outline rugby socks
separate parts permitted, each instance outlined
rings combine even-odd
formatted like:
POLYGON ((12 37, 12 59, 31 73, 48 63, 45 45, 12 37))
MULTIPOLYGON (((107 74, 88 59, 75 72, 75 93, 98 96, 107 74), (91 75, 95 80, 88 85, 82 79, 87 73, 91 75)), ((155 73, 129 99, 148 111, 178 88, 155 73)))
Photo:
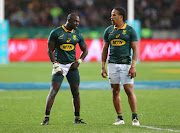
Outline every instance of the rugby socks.
POLYGON ((132 112, 132 119, 136 119, 134 118, 138 119, 138 117, 137 112, 132 112))
POLYGON ((80 117, 80 116, 79 112, 74 112, 75 119, 79 119, 80 117))
POLYGON ((117 115, 118 119, 123 120, 123 116, 122 113, 117 113, 117 115))
POLYGON ((45 113, 45 119, 48 119, 49 121, 50 111, 46 110, 45 113))

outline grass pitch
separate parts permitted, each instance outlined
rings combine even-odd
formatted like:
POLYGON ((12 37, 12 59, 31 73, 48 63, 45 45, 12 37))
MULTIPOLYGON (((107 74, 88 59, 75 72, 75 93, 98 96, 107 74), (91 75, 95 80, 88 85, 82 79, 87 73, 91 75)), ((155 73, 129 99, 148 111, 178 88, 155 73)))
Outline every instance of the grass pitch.
MULTIPOLYGON (((72 98, 70 90, 60 90, 56 97, 54 105, 51 112, 50 124, 46 126, 42 126, 39 124, 43 121, 45 107, 45 103, 48 92, 48 90, 42 90, 0 91, 0 133, 73 133, 120 133, 118 132, 127 133, 134 133, 138 132, 145 133, 168 132, 180 132, 180 88, 175 89, 147 90, 135 90, 138 103, 138 114, 141 125, 149 126, 153 129, 142 127, 136 127, 131 125, 131 113, 126 94, 122 89, 120 96, 121 96, 123 113, 125 125, 117 126, 113 126, 112 123, 115 122, 116 114, 112 102, 111 90, 80 90, 81 102, 81 117, 89 125, 81 125, 73 124, 74 115, 73 113, 72 98)), ((11 63, 7 65, 0 65, 0 83, 23 82, 50 82, 51 77, 52 65, 50 62, 46 63, 25 63, 11 63)), ((135 81, 160 81, 180 80, 180 62, 144 62, 146 63, 141 63, 136 66, 137 74, 135 81)), ((107 81, 107 79, 103 79, 100 74, 101 68, 100 63, 82 63, 80 66, 81 81, 107 81)))
MULTIPOLYGON (((8 83, 15 82, 50 82, 51 78, 52 68, 52 63, 48 62, 36 63, 26 63, 22 62, 20 63, 12 63, 5 65, 0 65, 0 74, 1 74, 0 78, 0 82, 8 83)), ((146 81, 169 80, 180 80, 180 62, 142 62, 138 64, 137 64, 136 68, 137 74, 135 81, 146 81)), ((92 63, 82 63, 79 68, 81 79, 81 81, 107 81, 107 79, 103 79, 100 73, 101 73, 101 64, 96 62, 92 63)))
POLYGON ((142 127, 131 126, 131 113, 130 108, 128 104, 127 97, 124 91, 121 91, 121 95, 123 112, 125 123, 125 125, 115 126, 112 125, 116 118, 117 117, 112 103, 111 94, 111 90, 80 90, 81 102, 81 117, 89 125, 83 125, 73 124, 73 120, 74 118, 73 113, 72 98, 70 90, 60 90, 56 97, 56 99, 52 111, 51 110, 50 124, 46 126, 41 126, 40 123, 42 122, 44 115, 45 101, 49 90, 44 90, 12 91, 0 91, 0 112, 1 116, 0 123, 0 132, 3 133, 57 133, 121 133, 135 133, 139 132, 143 133, 172 132, 167 130, 170 129, 175 132, 180 131, 180 98, 180 89, 174 89, 172 90, 136 90, 135 93, 137 97, 138 102, 138 106, 139 118, 141 125, 150 126, 155 128, 159 128, 162 130, 154 129, 149 129, 142 127))

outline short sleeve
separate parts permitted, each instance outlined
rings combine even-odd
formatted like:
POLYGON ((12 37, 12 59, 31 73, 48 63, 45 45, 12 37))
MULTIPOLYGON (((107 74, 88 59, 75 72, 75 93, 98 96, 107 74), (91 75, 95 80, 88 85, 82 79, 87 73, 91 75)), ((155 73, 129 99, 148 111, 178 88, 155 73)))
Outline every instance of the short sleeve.
POLYGON ((56 37, 56 33, 53 29, 53 31, 51 31, 48 39, 48 42, 52 42, 55 43, 56 37))
POLYGON ((130 38, 131 42, 136 41, 138 41, 137 34, 136 32, 132 27, 131 32, 131 40, 130 38))
POLYGON ((109 33, 108 32, 108 28, 106 28, 104 32, 104 34, 103 38, 104 42, 109 42, 108 37, 109 33))
POLYGON ((83 33, 79 33, 80 40, 79 43, 80 47, 81 46, 85 44, 86 44, 86 43, 82 34, 83 33))

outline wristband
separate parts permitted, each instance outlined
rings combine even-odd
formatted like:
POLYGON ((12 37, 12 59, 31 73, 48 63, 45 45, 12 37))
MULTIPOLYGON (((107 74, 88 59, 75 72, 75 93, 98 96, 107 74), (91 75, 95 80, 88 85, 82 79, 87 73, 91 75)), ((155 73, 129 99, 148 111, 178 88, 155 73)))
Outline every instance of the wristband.
POLYGON ((132 60, 131 67, 135 67, 136 65, 136 61, 134 60, 132 60))
POLYGON ((82 59, 78 59, 77 63, 78 61, 78 64, 82 63, 83 60, 82 59))

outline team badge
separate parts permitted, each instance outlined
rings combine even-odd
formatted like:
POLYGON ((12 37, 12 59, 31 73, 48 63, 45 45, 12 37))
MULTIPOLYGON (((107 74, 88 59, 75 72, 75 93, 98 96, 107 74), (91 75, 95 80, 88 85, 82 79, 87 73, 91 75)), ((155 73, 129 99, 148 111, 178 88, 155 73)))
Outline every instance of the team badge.
POLYGON ((115 36, 117 37, 115 38, 117 38, 121 35, 119 34, 115 36))
POLYGON ((63 34, 59 36, 58 39, 63 39, 64 34, 63 34))
POLYGON ((65 42, 69 43, 71 40, 71 38, 70 38, 65 42))
POLYGON ((122 34, 125 35, 126 34, 126 30, 123 30, 122 34))
POLYGON ((73 39, 76 40, 76 35, 73 35, 73 39))

